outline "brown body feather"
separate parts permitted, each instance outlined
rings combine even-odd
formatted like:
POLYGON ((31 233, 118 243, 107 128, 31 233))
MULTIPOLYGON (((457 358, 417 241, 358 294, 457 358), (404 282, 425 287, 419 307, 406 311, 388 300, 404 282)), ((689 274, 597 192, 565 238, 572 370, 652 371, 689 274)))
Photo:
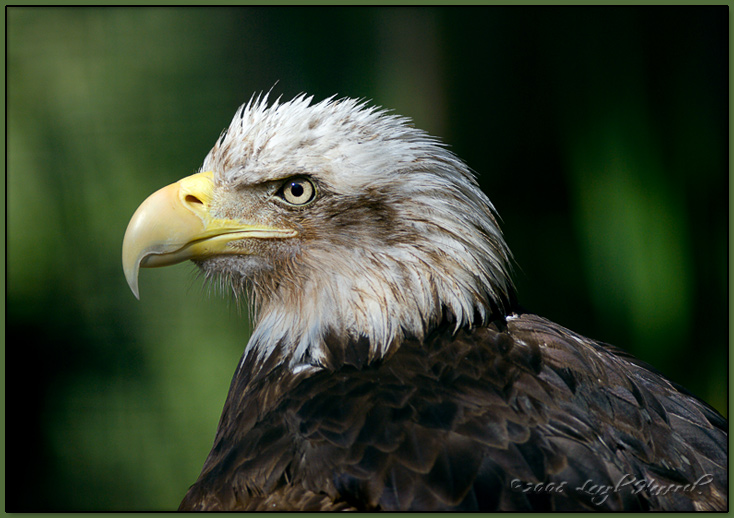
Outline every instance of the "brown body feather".
POLYGON ((544 510, 686 510, 727 508, 726 422, 706 404, 679 389, 638 361, 534 315, 520 315, 480 328, 453 331, 452 325, 441 326, 422 343, 407 339, 393 356, 373 365, 354 365, 349 357, 334 360, 334 368, 313 373, 292 374, 275 356, 261 368, 246 360, 233 381, 213 448, 201 475, 180 506, 182 510, 544 510))
POLYGON ((191 257, 209 279, 217 279, 238 297, 250 294, 255 326, 233 380, 212 450, 198 479, 184 499, 180 509, 220 510, 665 510, 725 509, 727 505, 727 423, 716 411, 623 352, 575 334, 540 317, 508 312, 517 305, 510 275, 511 256, 490 203, 467 166, 434 139, 402 119, 349 99, 317 102, 303 96, 285 103, 256 99, 243 106, 205 160, 201 172, 157 192, 136 211, 123 244, 123 266, 135 293, 139 266, 173 264, 191 257))

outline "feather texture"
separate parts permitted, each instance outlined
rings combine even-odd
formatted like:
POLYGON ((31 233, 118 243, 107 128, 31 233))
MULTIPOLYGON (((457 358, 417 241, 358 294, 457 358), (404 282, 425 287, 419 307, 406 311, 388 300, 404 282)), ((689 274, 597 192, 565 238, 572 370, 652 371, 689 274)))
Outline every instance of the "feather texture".
POLYGON ((292 510, 297 509, 418 510, 680 510, 723 509, 727 506, 726 422, 707 405, 680 390, 640 362, 614 354, 614 350, 533 315, 526 314, 453 334, 453 323, 444 324, 423 340, 407 339, 390 359, 362 370, 349 365, 308 375, 291 374, 281 361, 266 375, 247 358, 231 389, 213 449, 200 478, 182 503, 182 509, 292 510), (562 487, 560 491, 528 490, 532 488, 562 487), (242 374, 252 371, 261 373, 252 379, 242 374))
POLYGON ((619 349, 585 338, 542 318, 518 311, 510 278, 511 255, 503 239, 492 206, 466 165, 436 140, 403 119, 354 100, 333 98, 314 104, 309 96, 271 104, 265 95, 242 107, 205 160, 201 171, 212 171, 215 186, 210 206, 211 216, 295 230, 293 238, 233 241, 243 252, 197 259, 205 276, 250 296, 256 325, 234 376, 211 451, 200 476, 181 503, 181 510, 719 510, 727 508, 727 422, 710 407, 619 349), (292 177, 309 182, 314 198, 300 207, 283 202, 278 193, 292 177))
POLYGON ((283 223, 298 230, 299 238, 260 250, 255 255, 214 257, 199 263, 209 277, 224 277, 236 292, 250 292, 257 326, 247 348, 258 350, 261 358, 270 354, 277 343, 289 343, 288 360, 293 367, 300 364, 326 365, 329 361, 323 338, 336 330, 353 338, 368 337, 368 357, 370 361, 390 354, 406 334, 419 337, 442 321, 444 310, 455 315, 457 328, 475 321, 487 321, 495 308, 507 308, 513 291, 509 275, 510 254, 495 219, 492 206, 467 167, 434 138, 409 125, 408 121, 349 99, 330 99, 311 105, 311 98, 302 96, 288 102, 267 104, 267 98, 255 99, 242 108, 204 161, 202 171, 214 171, 219 193, 211 207, 215 217, 234 217, 272 224, 283 223), (263 203, 287 177, 306 175, 315 185, 320 196, 305 210, 289 210, 263 203))

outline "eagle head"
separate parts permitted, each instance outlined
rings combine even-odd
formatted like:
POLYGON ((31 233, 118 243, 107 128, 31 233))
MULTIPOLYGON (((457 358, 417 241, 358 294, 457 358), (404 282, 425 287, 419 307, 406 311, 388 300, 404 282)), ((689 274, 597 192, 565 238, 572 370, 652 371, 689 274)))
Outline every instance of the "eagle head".
POLYGON ((486 322, 494 312, 505 310, 513 292, 509 274, 510 254, 496 221, 493 208, 467 166, 436 139, 411 125, 410 121, 352 99, 329 99, 316 103, 303 94, 290 101, 269 103, 267 96, 254 98, 241 107, 207 156, 199 172, 154 193, 137 209, 129 224, 123 243, 123 266, 130 288, 138 297, 138 268, 170 265, 192 259, 209 279, 218 281, 237 296, 248 295, 256 324, 245 353, 264 358, 276 352, 291 366, 330 367, 334 344, 365 343, 366 363, 389 356, 407 336, 420 339, 447 319, 458 327, 486 322))

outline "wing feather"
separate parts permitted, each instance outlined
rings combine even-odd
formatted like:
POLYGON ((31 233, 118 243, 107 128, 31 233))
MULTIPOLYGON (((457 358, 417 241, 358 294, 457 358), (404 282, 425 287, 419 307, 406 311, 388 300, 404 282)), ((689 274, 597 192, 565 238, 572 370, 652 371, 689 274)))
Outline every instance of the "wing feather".
MULTIPOLYGON (((190 490, 184 508, 301 509, 466 510, 576 510, 719 509, 727 507, 726 422, 704 403, 673 385, 642 363, 534 315, 517 315, 487 327, 455 331, 449 324, 423 340, 407 340, 391 358, 363 369, 349 365, 302 376, 273 371, 282 389, 277 393, 271 388, 247 388, 249 397, 258 398, 258 390, 267 390, 271 408, 259 408, 256 424, 251 417, 228 418, 207 464, 210 468, 190 490), (695 491, 661 491, 659 487, 690 484, 703 479, 695 491), (549 484, 561 491, 544 491, 549 484)), ((227 416, 237 415, 237 408, 224 408, 227 416)))

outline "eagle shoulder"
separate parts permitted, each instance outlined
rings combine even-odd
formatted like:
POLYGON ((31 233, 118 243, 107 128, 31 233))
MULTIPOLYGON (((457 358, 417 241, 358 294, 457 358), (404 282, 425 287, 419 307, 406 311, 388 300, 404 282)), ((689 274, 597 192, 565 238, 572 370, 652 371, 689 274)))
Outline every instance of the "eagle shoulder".
POLYGON ((183 502, 182 509, 221 509, 494 510, 620 510, 725 508, 726 504, 726 422, 714 411, 635 360, 615 354, 613 350, 534 315, 515 315, 484 327, 455 330, 451 324, 442 325, 422 341, 409 339, 390 357, 369 365, 344 364, 312 373, 293 374, 280 364, 256 375, 248 374, 247 361, 234 379, 213 449, 200 477, 183 502), (663 491, 634 481, 652 481, 660 487, 683 486, 699 481, 695 491, 663 491))

